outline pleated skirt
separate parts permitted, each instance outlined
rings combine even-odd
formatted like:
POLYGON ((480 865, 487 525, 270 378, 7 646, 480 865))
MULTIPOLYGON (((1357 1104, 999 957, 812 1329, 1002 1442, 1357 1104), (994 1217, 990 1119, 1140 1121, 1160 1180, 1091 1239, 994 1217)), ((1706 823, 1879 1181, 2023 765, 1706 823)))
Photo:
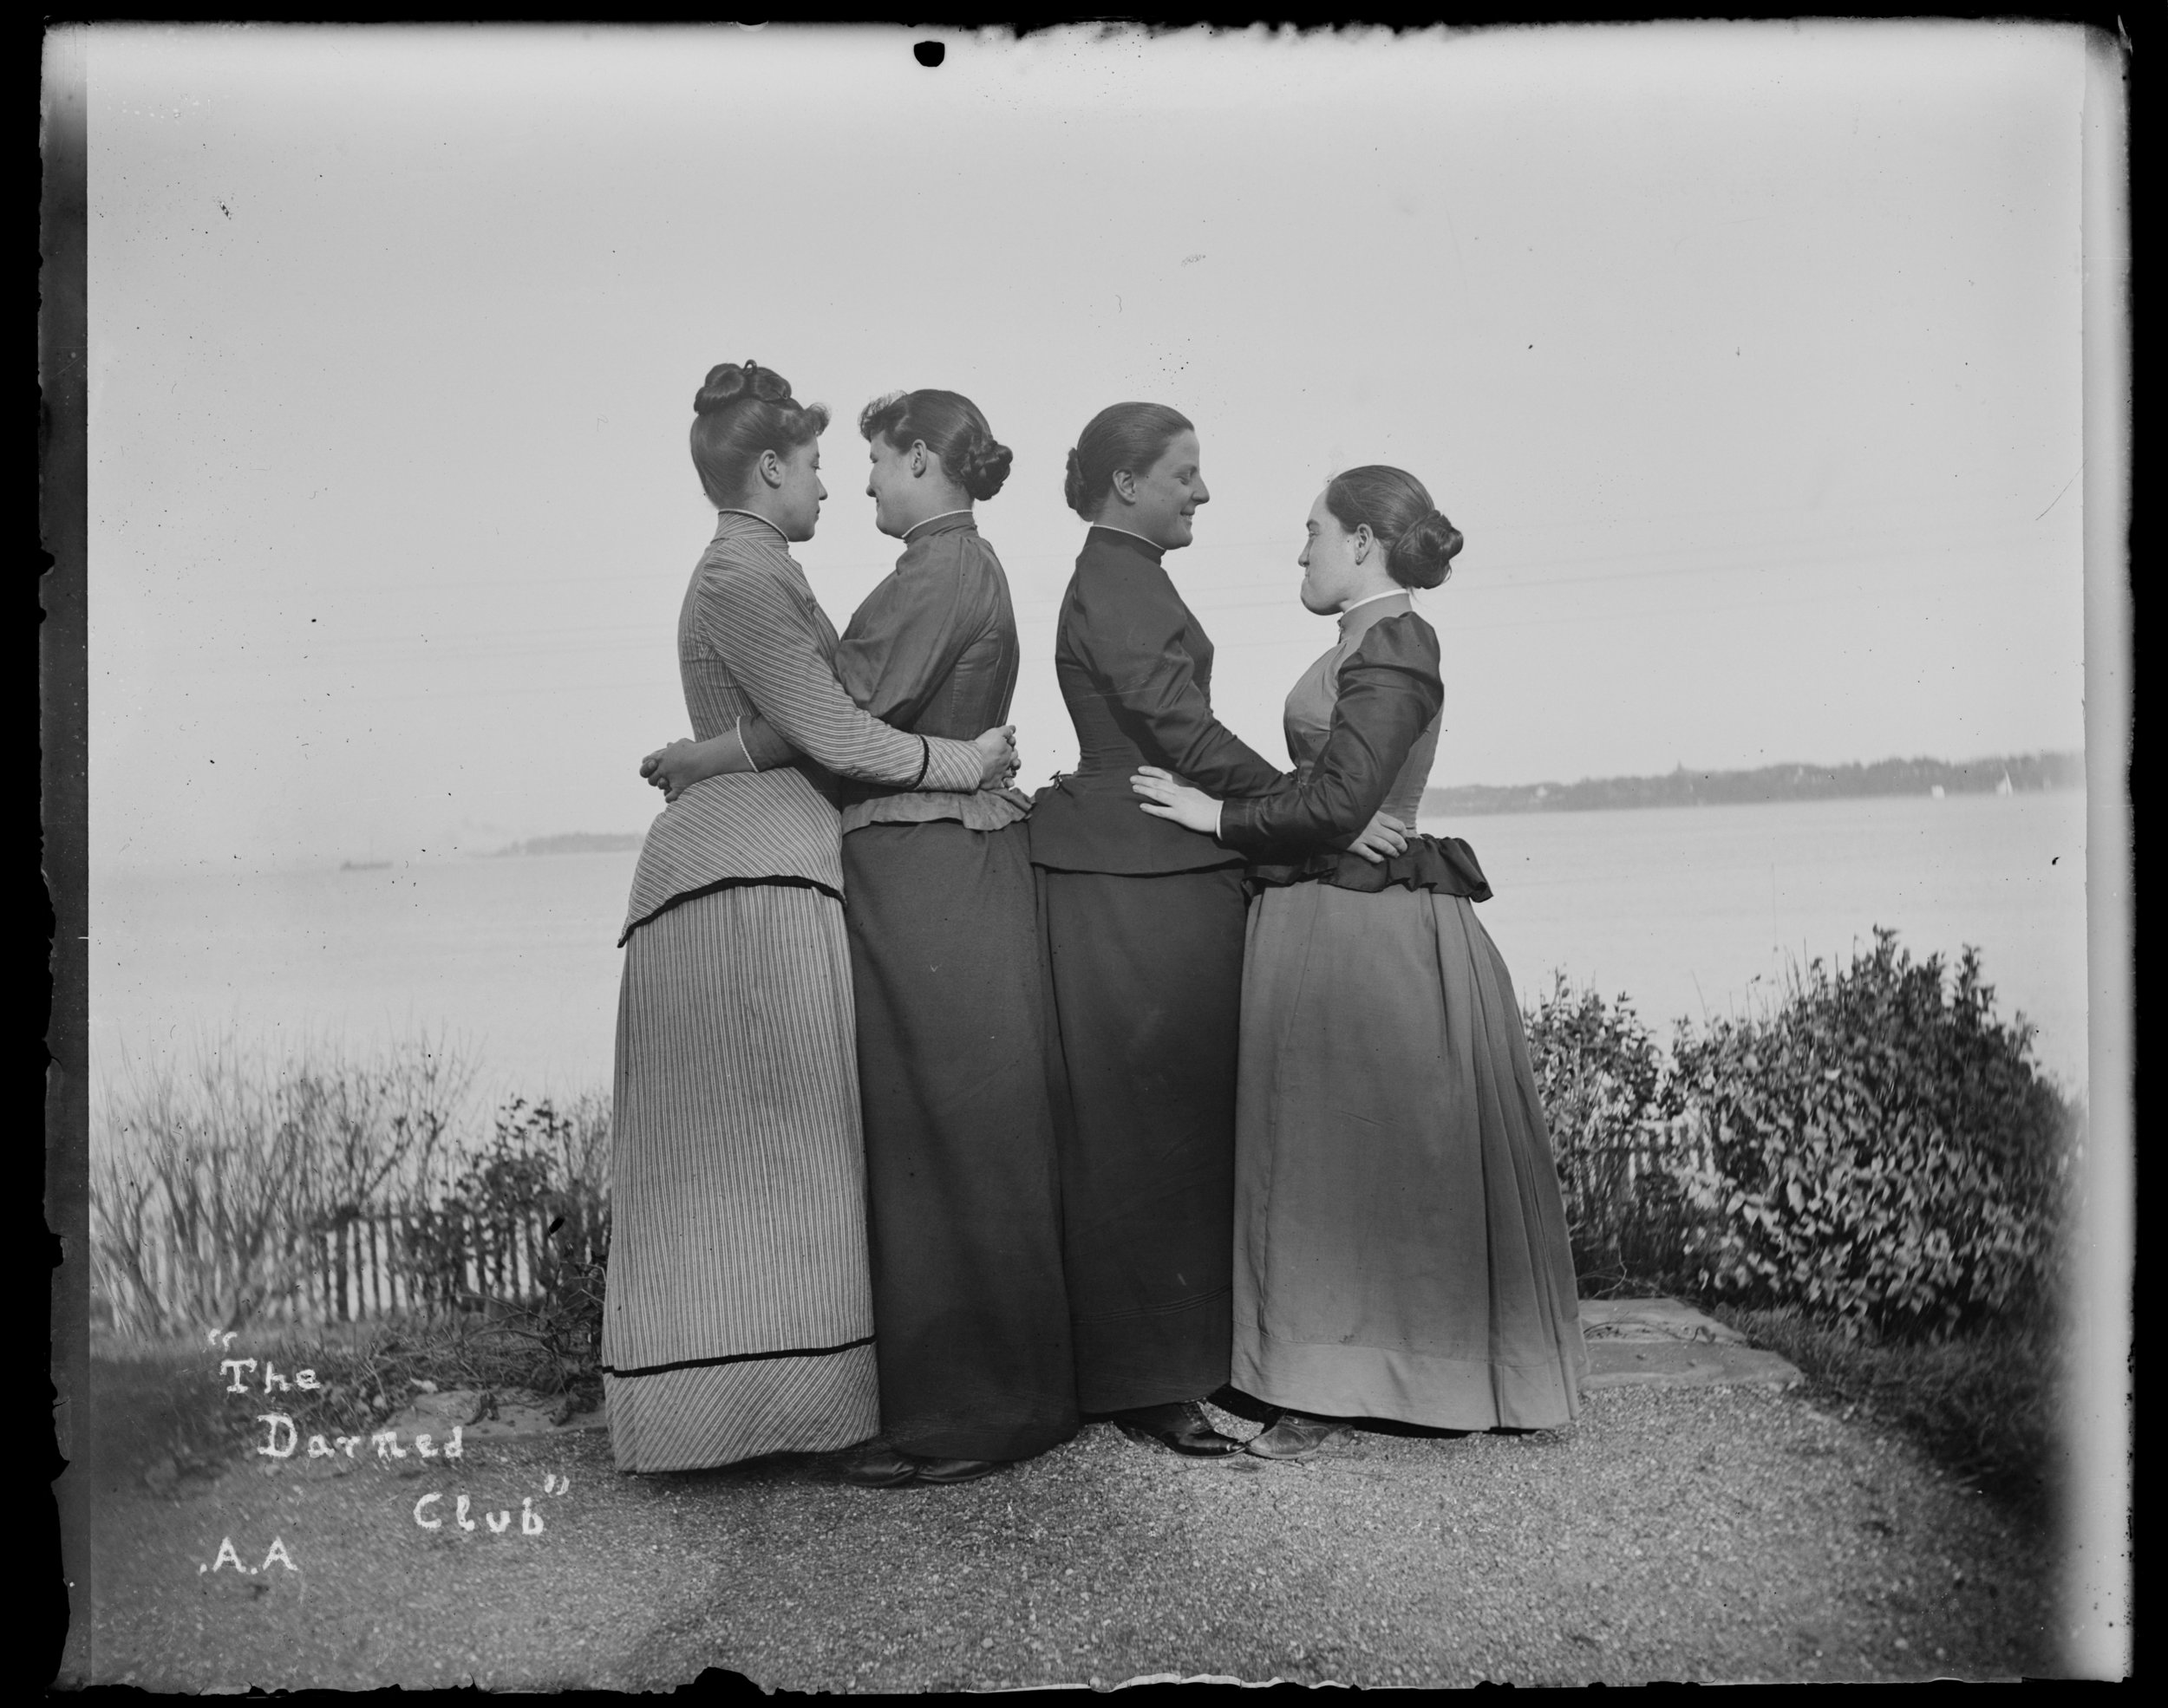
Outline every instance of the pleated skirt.
POLYGON ((1562 1196, 1517 1002, 1505 966, 1467 899, 1399 887, 1366 895, 1309 882, 1266 891, 1251 905, 1244 992, 1234 1224, 1233 1384, 1276 1405, 1329 1416, 1381 1418, 1457 1430, 1557 1427, 1577 1416, 1587 1366, 1562 1196))
POLYGON ((867 1173, 873 1306, 882 1434, 900 1450, 935 1457, 1012 1460, 1035 1455, 1070 1437, 1079 1425, 1061 1241, 1060 1190, 1047 1070, 1047 1037, 1034 878, 1024 825, 983 832, 950 821, 861 826, 843 839, 867 1173))
POLYGON ((1246 900, 1239 869, 1145 877, 1042 870, 1039 888, 1050 1014, 1054 1023, 1056 1131, 1061 1165, 1063 1250, 1075 1350, 1078 1403, 1088 1413, 1201 1398, 1226 1383, 1229 1366, 1236 1076, 1246 900))
POLYGON ((859 1088, 845 909, 833 895, 806 886, 754 883, 689 898, 637 927, 626 945, 617 1033, 612 1160, 612 1235, 606 1277, 603 1355, 613 1452, 621 1470, 647 1472, 718 1466, 778 1450, 827 1451, 870 1438, 878 1427, 859 1088))

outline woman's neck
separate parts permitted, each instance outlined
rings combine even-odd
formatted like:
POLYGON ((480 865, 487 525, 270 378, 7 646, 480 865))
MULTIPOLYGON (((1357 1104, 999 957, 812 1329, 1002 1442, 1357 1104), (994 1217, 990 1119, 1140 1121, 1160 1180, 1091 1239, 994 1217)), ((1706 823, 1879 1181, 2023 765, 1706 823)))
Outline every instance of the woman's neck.
POLYGON ((768 524, 788 538, 788 531, 774 512, 773 497, 764 490, 751 494, 742 496, 732 504, 718 507, 722 512, 753 516, 768 524))
POLYGON ((1359 607, 1366 608, 1394 597, 1406 597, 1409 591, 1407 588, 1388 579, 1382 583, 1361 589, 1340 604, 1339 610, 1343 616, 1359 607))
POLYGON ((1164 551, 1168 549, 1160 542, 1153 538, 1135 527, 1126 525, 1126 518, 1123 517, 1101 515, 1092 518, 1087 525, 1107 529, 1141 540, 1157 551, 1164 551))

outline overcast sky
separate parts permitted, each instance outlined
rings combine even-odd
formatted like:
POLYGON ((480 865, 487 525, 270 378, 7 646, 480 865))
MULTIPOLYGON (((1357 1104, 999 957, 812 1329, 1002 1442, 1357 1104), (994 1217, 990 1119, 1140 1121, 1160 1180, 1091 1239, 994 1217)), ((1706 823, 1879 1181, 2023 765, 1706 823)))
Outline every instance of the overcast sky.
POLYGON ((899 30, 98 29, 88 49, 93 858, 255 864, 437 856, 560 831, 639 831, 659 805, 636 760, 687 727, 673 655, 676 608, 712 525, 684 447, 693 393, 711 362, 758 358, 839 414, 822 447, 831 501, 800 558, 839 628, 895 557, 865 498, 857 408, 889 388, 937 385, 969 393, 1016 453, 1009 486, 979 512, 1015 590, 1026 661, 1015 707, 1029 786, 1074 758, 1050 662, 1054 615, 1082 531, 1061 503, 1063 453, 1093 412, 1125 397, 1172 403, 1198 423, 1212 500, 1169 569, 1218 644, 1220 715, 1276 758, 1282 696, 1332 634, 1295 600, 1303 516, 1328 473, 1374 460, 1412 469, 1468 538, 1452 583, 1422 601, 1445 646, 1447 727, 1432 781, 1507 783, 1694 768, 2082 746, 2080 155, 2085 49, 2075 30, 2032 27, 1814 24, 1525 29, 1420 38, 959 36, 930 71, 899 30))

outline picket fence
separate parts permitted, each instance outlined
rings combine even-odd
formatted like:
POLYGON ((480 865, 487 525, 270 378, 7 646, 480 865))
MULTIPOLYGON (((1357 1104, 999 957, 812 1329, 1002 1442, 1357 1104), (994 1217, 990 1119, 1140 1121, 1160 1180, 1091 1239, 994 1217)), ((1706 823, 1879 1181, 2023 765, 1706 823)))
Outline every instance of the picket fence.
POLYGON ((303 1235, 284 1268, 284 1287, 256 1304, 253 1315, 303 1325, 364 1321, 397 1315, 431 1317, 459 1311, 532 1302, 569 1267, 599 1261, 607 1248, 607 1208, 573 1204, 490 1216, 456 1213, 419 1204, 354 1212, 303 1235))

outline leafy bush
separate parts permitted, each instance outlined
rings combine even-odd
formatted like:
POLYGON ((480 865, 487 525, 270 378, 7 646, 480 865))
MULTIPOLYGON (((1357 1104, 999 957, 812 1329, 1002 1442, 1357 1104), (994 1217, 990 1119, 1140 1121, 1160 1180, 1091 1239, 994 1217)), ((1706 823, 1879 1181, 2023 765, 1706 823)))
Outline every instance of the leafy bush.
POLYGON ((548 1101, 532 1105, 516 1098, 496 1114, 491 1142, 470 1163, 440 1203, 417 1214, 409 1254, 432 1295, 454 1304, 483 1304, 503 1332, 528 1338, 551 1359, 555 1375, 548 1388, 561 1388, 591 1373, 598 1363, 609 1226, 607 1192, 608 1110, 599 1098, 584 1098, 562 1112, 548 1101))
POLYGON ((2049 1293, 2075 1127, 2072 1112, 2034 1069, 2027 1031, 1998 1021, 1974 950, 1966 949, 1947 989, 1939 956, 1914 962, 1889 930, 1877 930, 1873 947, 1833 976, 1819 959, 1796 978, 1787 1001, 1766 1018, 1719 1020, 1675 1043, 1673 1094, 1708 1145, 1708 1160, 1682 1173, 1690 1202, 1705 1214, 1689 1246, 1704 1290, 1744 1305, 1794 1305, 1849 1328, 1940 1333, 2035 1310, 2049 1293))
POLYGON ((2037 1314, 2053 1289, 2065 1194, 2081 1118, 2036 1071, 2025 1025, 2000 1022, 1974 950, 1966 949, 1949 979, 1938 956, 1915 962, 1888 930, 1877 930, 1873 945, 1834 975, 1819 960, 1794 976, 1785 999, 1766 1013, 1678 1027, 1668 1060, 1623 997, 1615 1006, 1560 981, 1525 1020, 1557 1158, 1578 1272, 1589 1290, 1669 1285, 1745 1307, 1793 1307, 1849 1333, 1945 1335, 1980 1323, 2037 1314))
POLYGON ((1675 1176, 1663 1098, 1670 1071, 1662 1048, 1623 995, 1610 1005, 1593 991, 1576 991, 1559 973, 1550 994, 1524 1017, 1540 1098, 1550 1127, 1578 1276, 1584 1294, 1612 1292, 1673 1280, 1682 1266, 1688 1211, 1675 1176))

